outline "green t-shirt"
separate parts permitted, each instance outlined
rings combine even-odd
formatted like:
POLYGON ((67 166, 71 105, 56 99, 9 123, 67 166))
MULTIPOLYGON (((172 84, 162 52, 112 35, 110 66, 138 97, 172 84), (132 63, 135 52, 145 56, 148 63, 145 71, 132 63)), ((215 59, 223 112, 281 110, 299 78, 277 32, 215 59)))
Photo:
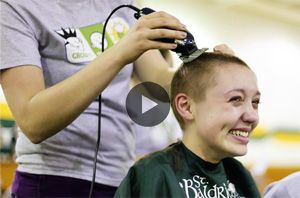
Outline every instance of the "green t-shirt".
POLYGON ((137 162, 130 170, 116 192, 115 197, 185 197, 189 198, 193 197, 206 198, 226 198, 249 197, 260 197, 259 192, 249 172, 244 168, 242 164, 233 158, 225 158, 219 164, 214 164, 204 161, 184 146, 183 142, 178 142, 161 151, 151 154, 137 162))

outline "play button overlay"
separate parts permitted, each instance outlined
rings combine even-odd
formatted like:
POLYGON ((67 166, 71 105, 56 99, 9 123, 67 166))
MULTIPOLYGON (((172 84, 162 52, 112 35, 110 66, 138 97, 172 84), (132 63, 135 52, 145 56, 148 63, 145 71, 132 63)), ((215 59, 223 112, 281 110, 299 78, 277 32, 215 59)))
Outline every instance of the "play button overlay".
POLYGON ((134 122, 140 125, 149 127, 154 126, 160 123, 168 116, 170 109, 170 100, 168 95, 164 88, 157 84, 152 82, 144 82, 139 84, 132 88, 127 96, 126 101, 126 109, 129 116, 134 122))
POLYGON ((142 114, 143 114, 148 111, 157 106, 158 104, 152 100, 149 99, 143 95, 142 96, 142 114))

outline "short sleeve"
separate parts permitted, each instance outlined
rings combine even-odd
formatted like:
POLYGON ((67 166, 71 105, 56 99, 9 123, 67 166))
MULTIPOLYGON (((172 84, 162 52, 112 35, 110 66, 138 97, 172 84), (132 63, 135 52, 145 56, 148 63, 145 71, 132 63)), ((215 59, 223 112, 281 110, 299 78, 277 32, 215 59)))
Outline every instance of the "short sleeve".
POLYGON ((286 177, 281 180, 274 182, 268 185, 265 190, 263 196, 265 198, 279 198, 283 197, 298 198, 299 196, 300 175, 300 172, 296 172, 286 177))
POLYGON ((1 35, 0 33, 1 40, 0 44, 1 48, 0 55, 0 69, 4 69, 21 65, 29 64, 34 65, 41 66, 41 59, 40 55, 39 50, 38 40, 33 30, 33 26, 29 24, 29 20, 30 16, 22 7, 22 6, 15 3, 9 3, 6 1, 0 1, 1 10, 0 14, 1 20, 0 19, 1 31, 1 35))

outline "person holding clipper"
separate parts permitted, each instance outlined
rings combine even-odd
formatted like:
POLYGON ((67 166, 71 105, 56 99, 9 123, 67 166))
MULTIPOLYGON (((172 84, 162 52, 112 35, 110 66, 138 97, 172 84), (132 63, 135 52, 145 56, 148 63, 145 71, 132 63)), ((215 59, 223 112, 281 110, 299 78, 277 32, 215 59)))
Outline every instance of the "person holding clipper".
POLYGON ((8 104, 20 129, 16 147, 18 167, 12 188, 12 197, 87 197, 88 195, 98 197, 112 197, 121 181, 134 161, 134 131, 132 127, 132 122, 126 114, 125 101, 128 92, 131 73, 135 71, 142 81, 153 81, 165 87, 169 86, 173 74, 157 49, 171 50, 176 48, 178 44, 162 42, 159 38, 166 38, 182 40, 186 37, 187 29, 177 18, 164 12, 156 12, 143 16, 137 22, 133 17, 134 12, 122 9, 115 13, 105 35, 105 41, 101 43, 102 37, 103 23, 111 11, 119 5, 133 3, 125 0, 113 1, 86 1, 78 0, 70 1, 60 0, 56 1, 36 0, 2 0, 1 5, 1 71, 0 82, 8 104), (97 141, 99 105, 97 98, 101 93, 101 134, 100 143, 96 166, 95 185, 91 195, 90 187, 92 178, 95 148, 97 141), (102 54, 102 43, 105 50, 102 54))

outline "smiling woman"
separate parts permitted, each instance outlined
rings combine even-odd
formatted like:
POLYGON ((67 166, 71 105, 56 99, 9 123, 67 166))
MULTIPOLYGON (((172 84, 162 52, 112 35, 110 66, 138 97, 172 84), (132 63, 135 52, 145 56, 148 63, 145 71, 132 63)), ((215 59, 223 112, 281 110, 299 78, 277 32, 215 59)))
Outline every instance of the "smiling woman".
POLYGON ((249 141, 249 136, 258 123, 258 107, 260 95, 255 74, 242 60, 234 56, 217 53, 205 53, 195 60, 180 67, 173 77, 171 88, 171 95, 172 107, 183 131, 183 137, 182 141, 174 144, 163 150, 150 155, 136 163, 130 170, 128 174, 121 184, 117 192, 116 197, 138 197, 142 196, 161 197, 261 197, 250 173, 236 160, 231 157, 245 155, 247 151, 247 145, 249 141))
MULTIPOLYGON (((206 160, 217 164, 222 158, 227 157, 245 155, 247 151, 247 144, 249 140, 249 133, 256 127, 258 122, 257 101, 259 101, 259 94, 254 73, 247 68, 234 63, 224 63, 214 77, 214 86, 209 88, 205 92, 205 100, 196 101, 191 101, 191 109, 194 109, 192 120, 186 119, 189 122, 195 122, 186 128, 187 135, 186 137, 187 143, 192 149, 206 160), (197 134, 202 138, 195 138, 197 134)), ((179 113, 185 111, 185 109, 180 109, 179 113)), ((179 106, 180 104, 180 98, 178 98, 179 106)))

